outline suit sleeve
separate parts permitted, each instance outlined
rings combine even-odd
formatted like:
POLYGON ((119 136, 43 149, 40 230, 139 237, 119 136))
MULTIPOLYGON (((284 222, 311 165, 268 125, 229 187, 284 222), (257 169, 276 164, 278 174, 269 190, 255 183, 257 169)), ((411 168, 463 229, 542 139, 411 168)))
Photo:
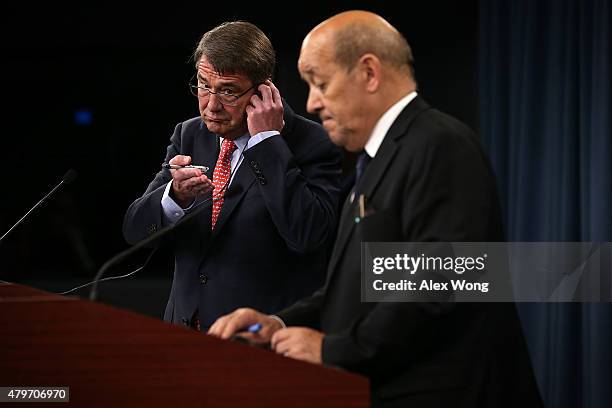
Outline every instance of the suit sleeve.
POLYGON ((309 327, 317 330, 321 330, 320 325, 320 313, 324 296, 325 288, 321 288, 311 296, 304 298, 287 308, 276 314, 277 316, 281 318, 287 327, 292 326, 298 326, 309 327))
POLYGON ((306 253, 316 250, 330 242, 335 232, 337 221, 337 203, 339 194, 340 174, 340 152, 329 140, 320 128, 299 123, 293 131, 291 137, 296 141, 291 150, 284 137, 278 136, 270 137, 244 152, 245 164, 249 166, 254 174, 270 216, 279 233, 289 248, 298 253, 306 253))
MULTIPOLYGON (((135 244, 163 227, 164 219, 163 211, 161 202, 164 190, 168 182, 172 180, 169 170, 162 169, 151 182, 147 188, 143 196, 134 201, 129 207, 124 218, 123 227, 123 231, 124 237, 128 243, 135 244)), ((168 147, 165 159, 166 163, 180 152, 181 136, 182 124, 178 124, 175 128, 168 147)))
MULTIPOLYGON (((498 209, 493 180, 488 164, 474 140, 464 132, 434 133, 426 137, 421 145, 410 145, 415 154, 403 156, 410 164, 394 168, 403 173, 405 182, 395 201, 398 207, 392 211, 397 214, 403 240, 407 242, 434 242, 483 241, 500 239, 489 231, 496 218, 498 209)), ((369 375, 398 364, 420 358, 434 343, 439 344, 438 340, 443 339, 447 330, 452 334, 452 328, 468 320, 466 316, 475 311, 470 304, 398 302, 379 302, 344 331, 325 335, 322 348, 322 358, 325 363, 369 375)), ((359 271, 355 271, 355 279, 359 279, 359 271)))

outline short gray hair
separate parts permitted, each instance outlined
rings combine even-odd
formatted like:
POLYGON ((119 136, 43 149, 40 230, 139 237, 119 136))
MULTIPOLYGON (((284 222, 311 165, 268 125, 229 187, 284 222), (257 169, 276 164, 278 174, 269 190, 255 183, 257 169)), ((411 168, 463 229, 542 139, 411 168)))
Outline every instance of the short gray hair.
POLYGON ((272 77, 276 61, 275 51, 268 37, 257 26, 245 21, 232 21, 223 23, 204 34, 199 42, 193 56, 196 66, 204 55, 218 74, 244 74, 255 84, 259 84, 272 77))

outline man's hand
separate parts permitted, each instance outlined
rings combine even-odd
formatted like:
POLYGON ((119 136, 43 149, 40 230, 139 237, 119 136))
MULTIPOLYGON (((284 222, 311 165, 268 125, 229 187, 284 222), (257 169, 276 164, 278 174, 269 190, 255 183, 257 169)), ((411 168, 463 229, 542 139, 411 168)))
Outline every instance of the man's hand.
MULTIPOLYGON (((209 178, 198 169, 170 169, 172 176, 172 186, 170 196, 183 208, 187 207, 198 197, 210 193, 213 189, 213 185, 209 178)), ((189 165, 191 162, 191 156, 177 155, 169 161, 169 164, 182 165, 189 165)))
POLYGON ((215 321, 208 331, 208 334, 224 339, 228 339, 238 333, 243 337, 257 344, 268 344, 273 334, 282 328, 282 324, 276 319, 252 309, 246 308, 240 308, 229 314, 221 317, 215 321), (262 324, 262 328, 256 333, 252 333, 246 332, 247 328, 256 323, 262 324))
POLYGON ((259 94, 255 93, 251 96, 250 103, 246 108, 248 129, 251 137, 261 132, 276 130, 281 132, 284 126, 283 111, 284 113, 281 97, 279 91, 269 79, 265 82, 257 87, 259 94))
POLYGON ((321 352, 324 333, 309 328, 301 327, 291 327, 276 331, 272 337, 271 342, 271 348, 279 354, 296 359, 316 364, 322 364, 321 352))

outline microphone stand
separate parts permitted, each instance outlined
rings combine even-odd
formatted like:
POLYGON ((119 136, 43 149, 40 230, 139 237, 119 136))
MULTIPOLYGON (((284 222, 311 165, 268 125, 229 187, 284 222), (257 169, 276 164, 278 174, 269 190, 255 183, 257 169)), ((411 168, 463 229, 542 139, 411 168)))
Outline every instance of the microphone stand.
POLYGON ((76 171, 71 169, 65 174, 60 182, 47 194, 38 202, 22 217, 0 238, 0 242, 4 239, 34 211, 42 205, 60 188, 65 184, 68 184, 73 181, 76 176, 76 171))
POLYGON ((148 246, 164 237, 172 231, 178 228, 193 219, 209 206, 205 205, 211 199, 207 199, 198 204, 198 207, 174 224, 169 225, 155 232, 147 238, 140 241, 136 244, 111 258, 102 265, 94 278, 90 292, 89 299, 93 301, 97 300, 98 284, 108 269, 143 248, 148 246))

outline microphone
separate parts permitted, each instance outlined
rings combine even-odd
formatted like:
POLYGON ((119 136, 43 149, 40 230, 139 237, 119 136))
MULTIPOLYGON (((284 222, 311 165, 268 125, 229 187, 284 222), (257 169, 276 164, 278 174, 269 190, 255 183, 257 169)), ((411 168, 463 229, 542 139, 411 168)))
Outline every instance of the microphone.
POLYGON ((95 301, 97 297, 97 288, 99 282, 112 279, 119 279, 125 277, 130 276, 134 273, 143 269, 152 257, 153 253, 157 250, 157 246, 149 256, 143 265, 136 270, 126 275, 116 277, 102 278, 108 269, 123 260, 127 258, 142 248, 149 246, 165 237, 171 232, 177 229, 196 217, 206 208, 205 204, 212 201, 212 196, 198 203, 192 211, 175 223, 158 230, 147 238, 140 241, 131 247, 121 252, 110 259, 103 264, 98 271, 92 282, 70 290, 69 292, 87 286, 92 285, 88 299, 95 301))
MULTIPOLYGON (((157 249, 157 246, 148 256, 144 264, 135 270, 127 274, 119 276, 113 276, 106 278, 103 277, 107 270, 112 266, 127 258, 139 250, 161 239, 167 235, 172 231, 187 223, 201 213, 207 206, 202 205, 217 199, 213 194, 211 197, 207 198, 201 202, 196 204, 192 211, 174 224, 171 224, 157 231, 146 239, 142 240, 133 246, 119 253, 104 263, 100 268, 95 276, 93 281, 61 293, 63 295, 87 286, 92 285, 89 296, 90 300, 95 301, 97 297, 97 289, 99 282, 115 279, 121 279, 130 276, 144 268, 148 263, 157 249)), ((230 172, 230 175, 218 194, 219 194, 227 189, 234 173, 237 169, 237 167, 230 172)), ((240 156, 243 157, 243 153, 246 147, 246 144, 240 151, 240 156)))
POLYGON ((19 225, 35 210, 41 206, 64 185, 71 183, 76 178, 77 172, 73 169, 69 169, 64 175, 59 183, 47 194, 39 201, 22 217, 0 238, 0 242, 6 237, 19 225))

